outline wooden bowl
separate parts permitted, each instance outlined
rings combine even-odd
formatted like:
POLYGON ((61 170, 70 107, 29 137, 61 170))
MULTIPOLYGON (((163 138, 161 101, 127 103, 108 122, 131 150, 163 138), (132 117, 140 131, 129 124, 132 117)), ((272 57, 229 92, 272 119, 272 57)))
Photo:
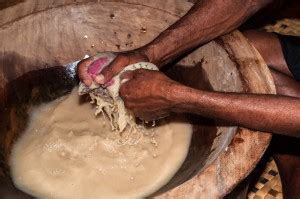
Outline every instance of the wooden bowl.
MULTIPOLYGON (((160 1, 133 0, 107 1, 76 1, 66 0, 57 2, 42 0, 13 1, 0 11, 0 44, 2 48, 0 56, 0 151, 0 196, 11 196, 23 198, 29 197, 17 190, 13 185, 10 178, 8 161, 13 143, 21 134, 26 127, 30 106, 50 101, 69 93, 78 83, 76 68, 61 66, 67 63, 82 59, 85 54, 92 55, 102 51, 124 51, 136 48, 149 42, 162 31, 178 19, 191 7, 192 3, 174 0, 160 1)), ((234 186, 249 174, 259 160, 269 143, 271 135, 233 126, 222 121, 216 121, 195 115, 186 116, 193 125, 194 132, 188 156, 180 169, 168 184, 151 196, 159 198, 217 198, 222 197, 234 188, 234 186)), ((240 32, 236 31, 213 41, 196 50, 175 64, 168 66, 164 71, 171 77, 182 83, 195 88, 215 91, 230 92, 275 93, 275 88, 269 71, 261 57, 240 32)))

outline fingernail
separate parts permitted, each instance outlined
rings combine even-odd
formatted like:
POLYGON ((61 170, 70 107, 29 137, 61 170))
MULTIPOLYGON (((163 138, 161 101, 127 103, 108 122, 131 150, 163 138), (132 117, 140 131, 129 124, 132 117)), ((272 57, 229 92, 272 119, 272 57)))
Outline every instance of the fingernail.
POLYGON ((100 74, 101 75, 97 75, 95 78, 95 81, 99 84, 104 84, 104 76, 100 74))

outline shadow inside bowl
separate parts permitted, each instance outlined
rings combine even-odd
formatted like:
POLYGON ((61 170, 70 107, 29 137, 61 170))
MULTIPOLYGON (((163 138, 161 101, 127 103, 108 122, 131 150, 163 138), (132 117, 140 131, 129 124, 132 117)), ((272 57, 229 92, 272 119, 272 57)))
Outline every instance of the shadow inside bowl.
MULTIPOLYGON (((0 191, 0 195, 9 194, 22 194, 13 185, 10 178, 9 163, 10 154, 14 143, 26 128, 31 108, 33 106, 49 102, 58 98, 71 92, 74 87, 78 85, 78 78, 76 75, 76 68, 59 66, 44 69, 31 71, 14 80, 10 81, 2 91, 1 96, 1 111, 0 116, 1 120, 0 129, 0 162, 1 176, 0 191)), ((213 120, 200 117, 196 115, 186 114, 185 116, 189 122, 193 124, 193 134, 191 143, 187 157, 185 161, 179 170, 169 183, 160 189, 155 195, 165 192, 179 185, 192 177, 200 171, 204 166, 210 153, 217 131, 215 124, 213 120)), ((176 65, 166 72, 170 77, 190 86, 203 89, 210 89, 210 85, 203 73, 201 67, 194 67, 190 69, 179 65, 176 65), (190 76, 188 82, 184 77, 190 76)))

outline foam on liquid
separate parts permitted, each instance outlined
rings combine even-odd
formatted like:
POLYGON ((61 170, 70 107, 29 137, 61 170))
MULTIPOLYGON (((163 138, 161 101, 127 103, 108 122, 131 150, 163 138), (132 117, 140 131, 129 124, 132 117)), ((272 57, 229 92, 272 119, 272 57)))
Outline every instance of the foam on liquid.
POLYGON ((117 134, 111 130, 110 121, 102 116, 94 117, 94 107, 88 103, 80 103, 76 88, 71 94, 50 103, 35 107, 32 113, 30 122, 22 137, 15 144, 11 158, 11 170, 13 181, 17 187, 27 193, 39 198, 79 199, 106 198, 116 199, 120 198, 125 199, 142 198, 156 191, 170 180, 185 160, 188 150, 192 133, 192 128, 190 124, 182 122, 164 122, 156 127, 150 128, 143 132, 143 139, 134 145, 121 144, 117 142, 117 134))

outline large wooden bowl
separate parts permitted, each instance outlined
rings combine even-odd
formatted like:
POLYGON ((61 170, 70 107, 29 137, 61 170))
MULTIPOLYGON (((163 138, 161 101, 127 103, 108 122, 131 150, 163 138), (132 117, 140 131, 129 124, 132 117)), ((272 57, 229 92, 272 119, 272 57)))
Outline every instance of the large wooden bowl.
MULTIPOLYGON (((75 68, 66 68, 61 65, 81 59, 86 54, 90 55, 103 51, 123 51, 133 49, 145 44, 150 41, 162 31, 179 18, 191 7, 192 3, 176 0, 158 1, 135 0, 105 1, 80 1, 66 0, 58 2, 43 0, 26 0, 24 1, 13 1, 5 8, 0 11, 0 111, 0 192, 1 196, 22 198, 29 197, 14 188, 10 178, 8 161, 13 143, 20 135, 26 126, 29 111, 31 106, 52 100, 69 92, 78 82, 75 68)), ((235 185, 248 175, 261 157, 269 143, 271 135, 233 126, 221 121, 215 121, 194 115, 186 115, 194 127, 192 142, 187 159, 172 180, 152 196, 159 198, 220 198, 233 189, 235 185)), ((165 72, 173 78, 194 88, 227 92, 275 93, 275 88, 269 71, 261 57, 240 32, 236 31, 213 41, 196 50, 177 63, 167 68, 165 72)))

